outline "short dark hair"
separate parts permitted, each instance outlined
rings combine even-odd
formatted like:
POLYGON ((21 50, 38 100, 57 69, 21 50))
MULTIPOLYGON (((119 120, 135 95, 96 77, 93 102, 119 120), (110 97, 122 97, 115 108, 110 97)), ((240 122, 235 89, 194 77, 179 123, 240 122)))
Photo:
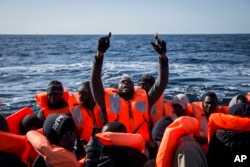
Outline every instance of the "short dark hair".
POLYGON ((207 96, 215 98, 218 103, 218 100, 217 95, 213 92, 209 92, 205 93, 202 97, 202 101, 204 101, 205 97, 207 97, 207 96))

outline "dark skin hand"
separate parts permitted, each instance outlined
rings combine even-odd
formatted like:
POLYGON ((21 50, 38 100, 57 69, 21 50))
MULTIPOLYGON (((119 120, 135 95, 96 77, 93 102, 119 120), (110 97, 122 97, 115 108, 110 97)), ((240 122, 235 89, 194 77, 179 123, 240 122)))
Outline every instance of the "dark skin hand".
MULTIPOLYGON (((104 39, 103 37, 103 41, 100 41, 107 44, 108 44, 111 36, 111 32, 109 32, 109 33, 104 39)), ((99 57, 103 57, 105 52, 102 51, 101 52, 98 48, 96 56, 99 58, 99 57)))

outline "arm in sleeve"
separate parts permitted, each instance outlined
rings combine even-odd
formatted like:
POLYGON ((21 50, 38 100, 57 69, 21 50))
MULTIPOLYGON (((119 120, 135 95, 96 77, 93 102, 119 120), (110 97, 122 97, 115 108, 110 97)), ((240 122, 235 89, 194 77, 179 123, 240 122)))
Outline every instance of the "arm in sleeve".
POLYGON ((159 58, 159 65, 158 76, 154 84, 150 90, 149 89, 148 95, 149 105, 149 109, 151 108, 153 104, 157 101, 164 91, 166 86, 167 86, 169 78, 169 71, 168 58, 166 57, 164 58, 159 58))
POLYGON ((104 89, 103 84, 101 79, 101 75, 103 63, 103 57, 95 57, 95 59, 93 63, 91 74, 90 82, 90 86, 93 96, 94 99, 97 104, 101 109, 103 111, 105 111, 106 110, 104 94, 104 89))

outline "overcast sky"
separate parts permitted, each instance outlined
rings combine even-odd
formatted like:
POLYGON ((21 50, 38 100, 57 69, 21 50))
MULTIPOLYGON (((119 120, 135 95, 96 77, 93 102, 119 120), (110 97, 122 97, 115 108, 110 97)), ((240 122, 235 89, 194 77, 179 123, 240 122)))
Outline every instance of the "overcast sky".
POLYGON ((0 0, 0 34, 106 34, 111 31, 114 34, 153 34, 157 32, 160 34, 215 34, 221 33, 225 34, 232 33, 250 33, 250 0, 0 0))

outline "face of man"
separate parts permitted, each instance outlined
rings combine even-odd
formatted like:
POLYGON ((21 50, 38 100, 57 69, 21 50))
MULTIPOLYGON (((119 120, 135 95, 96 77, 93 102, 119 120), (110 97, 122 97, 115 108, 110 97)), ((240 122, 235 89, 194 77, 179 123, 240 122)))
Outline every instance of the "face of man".
POLYGON ((61 146, 70 151, 73 151, 74 149, 76 139, 76 135, 74 131, 69 131, 67 132, 63 135, 60 137, 60 142, 59 140, 60 146, 61 146))
POLYGON ((134 92, 134 84, 129 77, 124 77, 119 81, 118 88, 118 92, 120 96, 127 98, 132 98, 132 96, 134 92))
POLYGON ((151 83, 150 83, 146 81, 140 81, 138 84, 139 87, 143 89, 147 92, 149 92, 150 88, 152 87, 151 83))
POLYGON ((62 95, 64 95, 60 92, 52 92, 54 91, 48 93, 48 99, 50 103, 50 104, 55 105, 62 99, 62 95))
POLYGON ((91 93, 89 89, 85 86, 84 85, 80 85, 79 90, 78 88, 79 100, 81 104, 81 105, 86 106, 89 102, 90 104, 90 94, 91 96, 90 92, 91 93))
POLYGON ((205 112, 206 113, 210 115, 211 114, 216 111, 216 110, 218 103, 216 98, 214 97, 206 96, 204 99, 203 103, 202 101, 203 108, 205 112))

